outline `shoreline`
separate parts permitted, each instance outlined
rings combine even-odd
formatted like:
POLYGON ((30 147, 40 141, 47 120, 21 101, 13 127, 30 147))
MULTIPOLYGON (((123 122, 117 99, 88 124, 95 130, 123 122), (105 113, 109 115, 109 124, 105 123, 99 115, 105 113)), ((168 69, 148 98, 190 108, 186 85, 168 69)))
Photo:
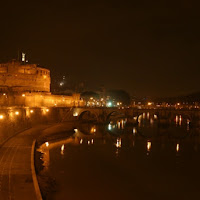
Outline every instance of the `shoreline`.
MULTIPOLYGON (((57 184, 55 178, 54 178, 45 170, 44 169, 44 161, 42 160, 43 154, 43 153, 38 150, 41 145, 48 141, 49 142, 54 141, 59 141, 60 139, 67 138, 74 134, 74 129, 77 125, 77 121, 70 121, 66 122, 58 123, 42 131, 40 136, 35 140, 34 151, 34 165, 37 183, 39 187, 39 189, 42 199, 51 199, 50 197, 56 192, 57 188, 57 184)), ((36 185, 36 195, 38 192, 37 186, 36 185)))

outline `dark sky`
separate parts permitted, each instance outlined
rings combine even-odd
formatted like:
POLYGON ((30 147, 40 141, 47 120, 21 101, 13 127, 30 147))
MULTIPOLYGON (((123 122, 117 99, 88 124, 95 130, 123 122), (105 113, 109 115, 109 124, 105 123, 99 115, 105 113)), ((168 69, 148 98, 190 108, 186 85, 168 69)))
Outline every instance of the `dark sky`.
POLYGON ((103 85, 108 88, 123 88, 133 94, 139 95, 162 96, 171 96, 200 91, 199 77, 200 73, 200 14, 198 1, 173 0, 145 1, 118 1, 100 0, 87 1, 82 0, 48 1, 7 1, 1 2, 0 20, 1 24, 0 37, 0 59, 1 61, 17 57, 17 50, 20 49, 26 52, 30 61, 43 65, 52 71, 52 77, 56 74, 69 74, 73 79, 86 81, 91 86, 96 87, 103 85))

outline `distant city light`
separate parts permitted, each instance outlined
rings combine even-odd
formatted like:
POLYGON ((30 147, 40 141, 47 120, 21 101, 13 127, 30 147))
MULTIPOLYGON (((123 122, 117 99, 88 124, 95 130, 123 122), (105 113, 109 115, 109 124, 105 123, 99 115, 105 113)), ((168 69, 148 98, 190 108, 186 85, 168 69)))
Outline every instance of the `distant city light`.
POLYGON ((60 82, 60 84, 58 85, 63 86, 64 84, 64 82, 60 82))
POLYGON ((26 54, 22 52, 22 62, 26 62, 25 61, 26 54))
POLYGON ((112 107, 112 102, 109 101, 107 104, 107 107, 112 107))

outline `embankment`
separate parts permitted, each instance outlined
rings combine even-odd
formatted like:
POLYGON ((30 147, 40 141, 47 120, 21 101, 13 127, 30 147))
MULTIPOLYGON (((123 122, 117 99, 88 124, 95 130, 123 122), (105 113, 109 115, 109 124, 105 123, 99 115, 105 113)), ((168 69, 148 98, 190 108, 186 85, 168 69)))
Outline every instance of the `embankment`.
POLYGON ((36 107, 32 108, 28 107, 6 107, 4 108, 0 108, 0 145, 1 145, 6 141, 17 133, 22 131, 40 124, 51 124, 56 123, 62 121, 65 117, 66 113, 69 112, 70 108, 62 108, 56 107, 50 108, 44 107, 40 108, 36 107))

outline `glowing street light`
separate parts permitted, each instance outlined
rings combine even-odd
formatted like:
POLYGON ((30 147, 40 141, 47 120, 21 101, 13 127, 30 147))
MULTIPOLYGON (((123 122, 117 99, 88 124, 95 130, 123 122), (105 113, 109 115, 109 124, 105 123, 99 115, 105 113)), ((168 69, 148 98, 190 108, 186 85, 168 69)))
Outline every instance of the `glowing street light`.
POLYGON ((0 115, 0 119, 3 119, 5 117, 2 115, 0 115))
POLYGON ((19 111, 17 111, 16 110, 15 115, 19 115, 19 111))
POLYGON ((49 145, 49 142, 45 142, 46 147, 50 146, 49 145))

